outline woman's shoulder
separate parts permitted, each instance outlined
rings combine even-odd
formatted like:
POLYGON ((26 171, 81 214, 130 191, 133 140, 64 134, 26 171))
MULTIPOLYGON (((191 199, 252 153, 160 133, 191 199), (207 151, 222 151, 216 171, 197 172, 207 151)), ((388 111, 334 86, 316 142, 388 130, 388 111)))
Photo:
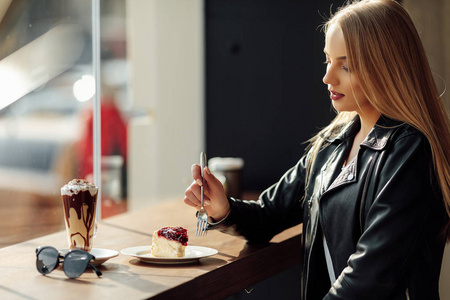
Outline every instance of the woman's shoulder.
POLYGON ((390 136, 392 140, 397 141, 407 139, 412 139, 418 142, 427 141, 426 137, 420 130, 413 126, 405 122, 395 120, 384 117, 384 121, 377 123, 379 127, 381 127, 384 132, 390 136))
POLYGON ((369 134, 364 142, 364 145, 379 149, 383 149, 386 145, 400 141, 412 140, 416 143, 420 143, 427 140, 423 133, 416 128, 404 122, 397 120, 391 119, 382 115, 371 132, 369 134))

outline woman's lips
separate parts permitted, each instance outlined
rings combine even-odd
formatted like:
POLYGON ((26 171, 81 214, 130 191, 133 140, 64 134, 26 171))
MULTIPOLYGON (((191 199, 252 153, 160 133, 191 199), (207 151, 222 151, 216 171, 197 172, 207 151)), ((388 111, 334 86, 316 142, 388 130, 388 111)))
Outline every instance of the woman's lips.
POLYGON ((334 91, 330 90, 330 98, 335 101, 336 101, 344 97, 346 95, 338 93, 334 91))

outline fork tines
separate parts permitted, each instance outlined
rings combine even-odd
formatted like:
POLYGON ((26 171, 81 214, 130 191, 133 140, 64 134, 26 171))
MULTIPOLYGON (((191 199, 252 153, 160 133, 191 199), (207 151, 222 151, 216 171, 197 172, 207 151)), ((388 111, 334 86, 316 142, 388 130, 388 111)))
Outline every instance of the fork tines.
POLYGON ((196 232, 196 236, 206 236, 207 230, 206 231, 207 224, 207 220, 203 220, 202 218, 197 218, 197 225, 196 232))

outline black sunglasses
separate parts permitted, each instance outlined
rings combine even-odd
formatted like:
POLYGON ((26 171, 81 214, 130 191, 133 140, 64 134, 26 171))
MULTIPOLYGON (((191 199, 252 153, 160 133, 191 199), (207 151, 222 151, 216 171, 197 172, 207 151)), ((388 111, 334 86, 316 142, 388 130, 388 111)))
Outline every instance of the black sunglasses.
POLYGON ((73 279, 79 277, 86 269, 88 265, 92 267, 99 278, 102 274, 90 261, 96 258, 87 252, 82 250, 76 249, 70 251, 62 257, 58 250, 53 247, 49 246, 45 246, 43 247, 38 247, 36 250, 36 267, 39 272, 44 275, 48 274, 58 267, 60 263, 62 263, 64 272, 69 278, 73 279))

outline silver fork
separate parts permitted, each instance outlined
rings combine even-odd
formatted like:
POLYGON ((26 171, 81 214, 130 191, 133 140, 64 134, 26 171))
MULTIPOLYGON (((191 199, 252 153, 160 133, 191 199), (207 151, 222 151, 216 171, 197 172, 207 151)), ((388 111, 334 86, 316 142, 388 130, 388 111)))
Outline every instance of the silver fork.
POLYGON ((208 221, 208 215, 205 209, 204 208, 204 186, 205 182, 204 177, 204 169, 206 165, 206 154, 203 152, 201 152, 200 156, 201 174, 202 178, 201 195, 201 206, 199 211, 198 212, 197 217, 197 221, 196 236, 205 236, 206 234, 206 229, 208 221))

